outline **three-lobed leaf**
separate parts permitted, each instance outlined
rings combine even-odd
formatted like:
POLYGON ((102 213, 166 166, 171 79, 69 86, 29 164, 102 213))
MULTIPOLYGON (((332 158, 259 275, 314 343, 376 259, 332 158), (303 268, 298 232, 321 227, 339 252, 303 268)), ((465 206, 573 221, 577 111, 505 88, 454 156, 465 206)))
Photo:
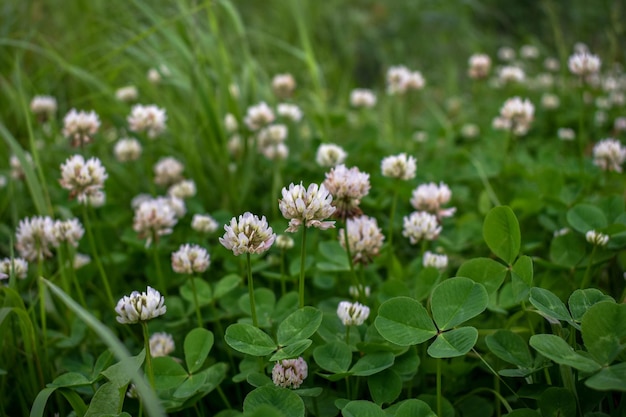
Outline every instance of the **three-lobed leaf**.
POLYGON ((492 353, 504 361, 522 368, 533 368, 533 359, 526 343, 522 337, 512 331, 504 329, 500 329, 494 333, 485 337, 485 341, 487 346, 492 353))
POLYGON ((455 327, 476 316, 485 310, 489 301, 488 294, 484 286, 475 282, 468 278, 456 277, 444 281, 436 287, 433 291, 431 299, 431 309, 434 320, 440 330, 447 330, 455 327))
POLYGON ((490 210, 485 218, 483 226, 483 236, 487 245, 493 253, 508 264, 511 265, 518 255, 521 247, 521 235, 519 223, 512 209, 507 206, 498 206, 490 210))
POLYGON ((244 323, 236 323, 230 325, 227 329, 225 335, 225 340, 227 344, 237 351, 254 356, 265 356, 271 354, 277 347, 273 340, 263 331, 251 325, 244 323))
POLYGON ((278 326, 277 335, 278 344, 282 346, 288 345, 297 341, 308 338, 315 333, 321 324, 323 315, 321 311, 313 307, 304 307, 292 313, 278 326))
POLYGON ((462 327, 439 334, 433 343, 428 347, 427 351, 430 356, 434 358, 449 358, 463 356, 471 350, 475 344, 478 338, 478 332, 476 328, 472 327, 462 327))
POLYGON ((624 341, 626 341, 626 304, 619 304, 608 302, 600 302, 590 307, 582 318, 581 324, 582 336, 585 346, 592 357, 602 365, 610 365, 625 347, 624 341))
POLYGON ((437 334, 437 330, 433 322, 425 308, 417 301, 408 297, 396 297, 386 301, 380 306, 378 314, 375 320, 375 326, 381 336, 390 342, 402 346, 408 346, 418 344, 430 339, 437 334))

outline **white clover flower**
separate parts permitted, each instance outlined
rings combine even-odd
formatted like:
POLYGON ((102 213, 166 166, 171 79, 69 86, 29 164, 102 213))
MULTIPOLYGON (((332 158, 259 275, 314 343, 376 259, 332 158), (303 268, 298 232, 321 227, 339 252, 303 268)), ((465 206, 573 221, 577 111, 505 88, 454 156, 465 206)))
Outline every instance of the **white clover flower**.
POLYGON ((306 362, 301 356, 296 359, 287 359, 276 362, 272 370, 272 380, 275 385, 281 387, 295 389, 299 388, 308 375, 308 367, 306 362))
POLYGON ((240 96, 240 89, 238 85, 233 83, 230 83, 228 87, 228 91, 231 97, 235 99, 238 99, 240 96))
POLYGON ((28 269, 28 264, 26 260, 21 258, 5 258, 0 261, 0 275, 5 275, 7 279, 13 272, 18 279, 24 279, 27 277, 28 269))
POLYGON ((281 234, 276 237, 275 243, 278 248, 282 250, 287 250, 293 248, 294 244, 294 240, 289 236, 284 234, 281 234))
POLYGON ((499 59, 503 61, 510 61, 514 60, 516 55, 515 51, 512 48, 504 46, 506 47, 500 47, 497 53, 499 59))
POLYGON ((543 108, 550 110, 557 109, 560 105, 560 100, 558 96, 554 94, 548 93, 544 93, 541 98, 541 104, 543 108))
POLYGON ((560 68, 560 64, 559 60, 553 57, 547 57, 544 61, 544 68, 549 71, 553 72, 557 72, 560 68))
POLYGON ((348 154, 339 146, 335 144, 321 144, 318 148, 316 154, 316 162, 319 166, 324 167, 333 167, 340 164, 343 164, 348 154))
POLYGON ((408 237, 412 245, 415 244, 423 239, 431 241, 437 239, 442 229, 438 222, 437 217, 434 215, 424 211, 417 211, 410 214, 410 216, 403 218, 403 236, 408 237))
POLYGON ((369 316, 370 312, 370 308, 357 302, 352 303, 348 301, 341 301, 338 306, 337 310, 337 314, 340 319, 345 326, 357 326, 362 325, 369 316))
POLYGON ((622 165, 626 159, 626 149, 618 140, 611 138, 607 138, 596 143, 593 149, 593 163, 604 171, 614 171, 620 173, 622 172, 622 165))
POLYGON ((443 254, 436 254, 429 251, 426 251, 423 256, 423 267, 433 267, 440 270, 445 270, 448 265, 448 259, 447 255, 443 254))
POLYGON ((146 132, 150 139, 156 139, 166 128, 165 124, 167 117, 166 110, 155 105, 145 105, 137 104, 132 107, 131 113, 127 118, 130 130, 134 132, 146 132))
POLYGON ((260 254, 268 250, 274 242, 276 235, 268 224, 264 215, 261 219, 249 212, 245 212, 244 214, 239 216, 239 218, 233 217, 228 225, 224 225, 225 234, 218 240, 222 245, 233 252, 237 256, 244 253, 260 254))
POLYGON ((487 77, 491 69, 491 59, 488 55, 484 54, 475 54, 471 55, 468 61, 468 74, 470 78, 477 79, 482 79, 487 77))
POLYGON ((30 104, 30 108, 33 113, 38 116, 41 116, 44 120, 52 116, 56 113, 57 109, 57 102, 56 98, 51 96, 45 95, 37 95, 31 100, 30 104))
POLYGON ((539 50, 536 46, 532 45, 523 45, 520 49, 520 54, 521 58, 526 59, 537 59, 539 56, 539 50))
POLYGON ((408 180, 415 178, 416 172, 416 159, 412 156, 407 156, 405 152, 398 155, 385 157, 381 163, 381 167, 382 175, 386 177, 408 180))
POLYGON ((125 86, 120 88, 115 91, 115 96, 118 101, 127 102, 131 102, 137 100, 139 94, 137 89, 134 85, 125 86))
POLYGON ((295 185, 291 183, 288 189, 283 186, 282 193, 282 198, 279 202, 279 208, 282 214, 285 218, 290 220, 287 232, 296 232, 302 224, 306 227, 314 227, 324 230, 334 227, 334 221, 323 221, 334 213, 336 208, 332 206, 333 199, 324 185, 310 184, 307 188, 303 187, 302 183, 295 185))
MULTIPOLYGON (((20 161, 16 155, 11 155, 9 163, 11 169, 10 174, 11 178, 18 180, 23 180, 25 177, 25 173, 22 165, 20 161)), ((27 152, 24 152, 25 159, 28 165, 33 166, 33 160, 31 154, 27 152)))
POLYGON ((172 233, 173 228, 176 224, 178 220, 175 210, 170 203, 168 198, 149 199, 143 202, 139 205, 135 212, 133 222, 133 229, 137 232, 139 237, 143 239, 147 239, 146 246, 150 245, 153 239, 158 239, 158 237, 172 233))
POLYGON ((157 84, 161 82, 162 78, 161 74, 159 72, 156 68, 150 68, 147 73, 147 78, 149 82, 153 84, 157 84))
POLYGON ((409 73, 409 76, 406 81, 406 88, 408 89, 417 90, 421 90, 425 86, 426 82, 422 75, 420 71, 413 71, 409 73))
POLYGON ((568 67, 571 73, 583 77, 587 77, 591 75, 595 74, 599 72, 601 66, 601 62, 598 56, 591 54, 587 52, 579 52, 570 56, 568 60, 568 67))
POLYGON ((173 157, 165 157, 160 159, 154 166, 153 169, 155 176, 154 181, 157 185, 166 186, 179 182, 183 177, 184 165, 180 161, 173 157))
POLYGON ((350 286, 348 291, 351 296, 356 299, 363 297, 367 298, 370 297, 371 293, 371 288, 368 286, 364 286, 361 284, 355 285, 357 286, 352 285, 350 286))
POLYGON ((74 109, 71 109, 64 118, 64 122, 63 135, 67 138, 71 140, 71 146, 76 147, 85 145, 93 141, 93 136, 98 130, 100 126, 100 121, 98 115, 93 111, 88 112, 82 111, 78 112, 74 109))
POLYGON ((199 232, 204 233, 212 233, 216 231, 219 227, 219 223, 210 215, 194 214, 191 224, 192 229, 199 232))
POLYGON ((150 356, 155 357, 162 357, 167 356, 175 350, 175 344, 172 335, 164 332, 158 332, 151 335, 149 341, 150 356))
POLYGON ((123 138, 116 142, 114 149, 114 154, 116 158, 119 162, 126 162, 133 161, 137 160, 140 156, 142 152, 142 147, 139 141, 133 138, 123 138))
POLYGON ((515 135, 525 134, 528 130, 534 118, 534 105, 527 99, 522 100, 520 97, 512 97, 514 98, 507 99, 501 108, 500 113, 500 117, 510 122, 511 129, 515 135))
POLYGON ((614 121, 614 130, 618 132, 622 132, 626 131, 626 117, 617 117, 614 121))
POLYGON ((172 268, 176 273, 183 274, 204 273, 210 264, 210 256, 206 249, 194 244, 185 244, 180 246, 179 250, 171 254, 171 260, 172 268))
POLYGON ((419 185, 412 193, 411 203, 414 208, 419 211, 426 211, 436 215, 439 218, 452 216, 456 210, 455 208, 442 209, 442 206, 448 203, 451 198, 451 190, 445 183, 441 182, 438 185, 433 182, 419 185))
POLYGON ((90 197, 97 196, 102 193, 104 182, 108 177, 105 169, 102 165, 100 160, 94 157, 86 161, 82 155, 77 154, 67 159, 65 163, 61 165, 61 176, 60 183, 63 188, 70 190, 70 198, 76 198, 80 203, 87 204, 90 197))
POLYGON ((195 182, 192 180, 181 180, 175 184, 170 187, 167 192, 169 196, 175 197, 180 199, 184 199, 189 198, 195 196, 197 191, 195 182))
POLYGON ((283 99, 290 97, 293 93, 296 87, 296 82, 292 74, 287 73, 285 74, 278 74, 273 77, 272 82, 272 88, 275 95, 280 98, 283 99))
POLYGON ((569 228, 565 227, 554 231, 553 233, 553 237, 558 237, 563 236, 569 233, 570 233, 571 230, 569 228))
POLYGON ((273 112, 269 106, 264 102, 262 102, 254 106, 249 107, 245 116, 244 121, 249 130, 256 131, 265 126, 271 123, 275 120, 275 116, 273 112))
POLYGON ((80 253, 76 253, 74 257, 73 263, 72 265, 75 270, 79 269, 87 265, 91 262, 91 257, 88 255, 80 253))
POLYGON ((471 123, 467 123, 461 126, 460 132, 461 136, 466 139, 474 139, 478 137, 480 133, 480 128, 475 124, 471 123))
POLYGON ((238 156, 242 153, 243 147, 243 143, 240 135, 236 134, 229 137, 227 143, 227 147, 229 154, 236 157, 238 156))
POLYGON ((420 131, 415 131, 412 136, 412 138, 415 142, 422 143, 426 142, 428 139, 428 132, 419 130, 420 131))
POLYGON ((297 105, 286 103, 282 103, 277 105, 277 113, 279 116, 289 120, 293 122, 298 122, 302 119, 303 115, 302 111, 297 105))
POLYGON ((233 114, 229 113, 225 115, 224 120, 224 126, 227 133, 233 133, 237 131, 238 129, 238 123, 236 118, 233 114))
POLYGON ((101 191, 97 191, 93 193, 86 196, 85 203, 87 205, 96 208, 102 207, 105 204, 106 200, 106 193, 105 193, 101 191))
POLYGON ((288 157, 289 153, 289 148, 283 143, 279 143, 277 144, 271 144, 262 148, 261 151, 262 155, 269 160, 273 161, 276 160, 284 160, 288 157))
POLYGON ((363 213, 359 207, 361 199, 368 194, 370 189, 369 174, 361 172, 357 167, 347 168, 342 163, 332 168, 325 174, 326 178, 323 184, 333 197, 333 204, 337 209, 334 215, 341 219, 347 219, 363 213))
MULTIPOLYGON (((378 255, 383 244, 385 238, 377 224, 376 219, 368 216, 359 216, 347 219, 347 230, 350 253, 354 263, 368 264, 372 261, 374 257, 378 255)), ((342 247, 346 248, 344 229, 339 231, 339 241, 342 247)))
POLYGON ((609 240, 609 236, 605 234, 594 231, 596 230, 591 230, 586 233, 585 237, 587 241, 588 242, 596 246, 606 246, 609 240))
POLYGON ((117 315, 116 320, 122 324, 132 324, 146 321, 162 315, 166 313, 166 307, 164 301, 164 297, 156 290, 148 286, 146 292, 139 293, 138 291, 133 291, 129 296, 125 296, 119 300, 115 309, 117 315))
POLYGON ((350 104, 354 107, 373 108, 376 104, 377 100, 376 96, 372 90, 362 88, 358 88, 351 91, 350 96, 350 104))
MULTIPOLYGON (((261 129, 256 136, 258 150, 264 155, 272 150, 277 148, 285 144, 283 144, 287 137, 288 133, 288 129, 286 125, 280 124, 272 124, 261 129)), ((273 158, 268 158, 269 159, 275 159, 273 158)))
POLYGON ((559 128, 557 131, 557 135, 560 140, 565 141, 570 141, 574 140, 576 135, 574 130, 570 128, 559 128))
POLYGON ((85 231, 82 225, 78 219, 75 218, 63 221, 59 220, 54 222, 54 228, 53 230, 57 244, 57 245, 62 242, 66 242, 73 247, 77 247, 79 241, 84 235, 85 231))
POLYGON ((16 233, 16 247, 21 257, 30 262, 41 260, 52 256, 51 248, 57 246, 57 240, 54 231, 54 221, 49 217, 37 216, 20 220, 16 233))
POLYGON ((387 93, 391 95, 404 94, 408 88, 407 84, 411 74, 410 70, 404 66, 393 66, 388 69, 386 76, 387 86, 387 93))
POLYGON ((499 69, 498 78, 500 82, 507 83, 522 83, 525 79, 525 75, 524 71, 520 68, 515 66, 505 66, 499 69))

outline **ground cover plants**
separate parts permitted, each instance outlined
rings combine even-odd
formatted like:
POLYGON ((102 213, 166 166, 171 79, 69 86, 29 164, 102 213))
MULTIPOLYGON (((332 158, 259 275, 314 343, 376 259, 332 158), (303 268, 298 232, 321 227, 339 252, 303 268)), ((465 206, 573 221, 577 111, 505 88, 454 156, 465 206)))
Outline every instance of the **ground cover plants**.
POLYGON ((367 2, 109 1, 69 4, 51 0, 2 4, 0 156, 0 416, 64 416, 440 416, 626 416, 626 209, 624 189, 626 118, 623 5, 607 1, 597 8, 576 0, 568 10, 552 0, 504 7, 496 2, 367 2))

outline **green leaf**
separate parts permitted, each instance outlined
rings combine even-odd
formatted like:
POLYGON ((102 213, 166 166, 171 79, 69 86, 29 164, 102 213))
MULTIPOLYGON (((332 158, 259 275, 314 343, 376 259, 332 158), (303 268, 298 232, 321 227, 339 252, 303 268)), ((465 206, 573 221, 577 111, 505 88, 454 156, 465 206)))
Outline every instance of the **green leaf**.
POLYGON ((116 387, 111 381, 104 384, 97 390, 92 399, 88 409, 84 417, 99 417, 108 414, 120 414, 122 406, 122 401, 126 387, 116 387))
POLYGON ((522 368, 533 368, 533 359, 526 343, 522 337, 517 334, 505 329, 500 329, 494 333, 485 337, 485 341, 487 346, 492 353, 504 361, 522 368))
POLYGON ((67 388, 62 388, 57 391, 69 402, 73 410, 78 417, 83 417, 86 413, 88 408, 87 406, 79 394, 75 391, 71 389, 67 388))
POLYGON ((184 382, 188 375, 187 371, 184 369, 182 365, 171 357, 167 356, 163 357, 155 357, 152 362, 155 379, 155 388, 158 390, 168 390, 177 387, 184 382))
POLYGON ((410 399, 402 402, 397 409, 394 417, 437 417, 435 413, 431 409, 429 405, 425 402, 417 399, 410 399))
POLYGON ((190 277, 185 282, 180 288, 180 294, 182 298, 186 301, 192 306, 194 305, 194 297, 193 286, 191 285, 191 281, 193 278, 196 290, 196 294, 198 301, 198 306, 203 306, 210 305, 213 299, 212 291, 210 286, 207 282, 203 280, 198 278, 194 278, 190 277))
POLYGON ((541 395, 538 402, 542 417, 551 417, 574 416, 576 415, 576 400, 573 393, 569 390, 565 388, 555 387, 548 387, 541 395))
POLYGON ((509 413, 503 416, 505 417, 542 417, 537 411, 527 408, 523 408, 525 409, 518 409, 514 410, 510 413, 509 413))
POLYGON ((381 336, 390 342, 403 346, 408 346, 421 343, 431 338, 437 334, 437 330, 433 322, 425 308, 416 300, 406 297, 396 297, 386 301, 380 306, 378 314, 375 320, 375 326, 381 336))
POLYGON ((599 290, 594 288, 589 288, 587 289, 578 289, 573 292, 570 297, 568 303, 571 314, 574 320, 579 322, 590 307, 600 302, 616 302, 613 298, 603 293, 599 290))
POLYGON ((402 381, 398 374, 391 369, 386 369, 367 378, 367 382, 370 394, 375 403, 381 405, 384 403, 391 403, 398 398, 402 390, 402 381))
MULTIPOLYGON (((259 288, 254 290, 255 304, 259 326, 262 327, 271 327, 271 316, 274 310, 276 302, 276 297, 273 291, 272 291, 267 288, 259 288)), ((238 304, 242 311, 251 316, 251 307, 248 291, 238 299, 238 304)))
POLYGON ((545 289, 537 287, 533 287, 530 291, 530 301, 534 307, 538 309, 541 314, 545 317, 551 319, 569 322, 573 322, 572 318, 564 303, 553 293, 545 289))
POLYGON ((483 284, 489 294, 494 293, 503 283, 507 273, 508 269, 505 265, 492 259, 486 258, 476 258, 465 261, 457 272, 456 277, 467 277, 478 283, 483 284))
POLYGON ((476 342, 478 337, 478 330, 472 327, 460 327, 462 328, 455 329, 439 334, 433 343, 428 347, 427 351, 430 356, 434 358, 450 358, 464 355, 472 349, 476 342))
POLYGON ((244 400, 243 407, 244 413, 253 413, 258 409, 265 405, 269 405, 275 408, 281 412, 286 416, 293 417, 305 417, 305 408, 303 400, 296 394, 289 389, 278 387, 271 385, 266 385, 257 388, 248 394, 244 400))
POLYGON ((312 340, 308 339, 303 339, 290 344, 279 349, 270 357, 270 361, 277 361, 279 360, 295 358, 299 356, 312 344, 312 340))
POLYGON ((277 347, 273 340, 265 333, 261 330, 251 325, 243 323, 230 324, 226 331, 225 338, 226 343, 234 349, 240 352, 255 356, 265 356, 271 354, 277 347))
POLYGON ((379 405, 373 403, 369 401, 361 400, 351 401, 345 405, 345 406, 341 411, 343 417, 386 417, 384 412, 379 405))
POLYGON ((352 360, 352 352, 350 347, 342 341, 335 341, 316 347, 313 352, 313 356, 316 364, 325 370, 334 373, 344 373, 348 371, 352 360))
POLYGON ((55 378, 53 382, 46 385, 49 387, 54 387, 58 388, 63 387, 73 387, 87 385, 91 384, 88 378, 82 374, 75 372, 68 372, 55 378))
POLYGON ((48 400, 51 395, 57 390, 57 387, 48 387, 41 390, 36 397, 32 405, 30 413, 30 417, 43 417, 45 412, 45 408, 48 400))
POLYGON ((544 334, 532 335, 529 342, 532 347, 544 356, 559 364, 570 366, 581 371, 591 373, 598 371, 602 367, 591 359, 576 352, 573 349, 569 344, 561 338, 555 335, 544 334))
POLYGON ((126 386, 134 375, 140 370, 145 358, 145 348, 139 355, 123 359, 123 360, 101 372, 110 382, 118 388, 126 386))
POLYGON ((522 301, 528 297, 529 290, 533 283, 533 264, 532 259, 528 256, 521 256, 514 264, 511 272, 512 288, 517 301, 522 301))
POLYGON ((586 380, 584 384, 593 389, 601 391, 610 391, 610 390, 626 392, 626 363, 620 363, 603 369, 599 372, 586 380))
POLYGON ((238 287, 242 280, 240 276, 236 274, 230 274, 225 276, 216 283, 214 287, 214 298, 219 299, 223 297, 238 287))
POLYGON ((593 205, 587 204, 579 204, 569 209, 566 215, 567 220, 571 227, 577 231, 584 234, 589 231, 601 229, 608 226, 608 221, 603 211, 599 208, 593 205))
POLYGON ((521 246, 521 236, 519 223, 512 209, 506 206, 500 206, 492 208, 485 218, 483 226, 483 236, 487 245, 493 253, 508 264, 511 265, 519 253, 521 246))
POLYGON ((282 346, 288 345, 297 341, 308 338, 314 334, 321 324, 323 315, 319 310, 313 307, 304 307, 292 313, 278 326, 277 335, 278 344, 282 346))
POLYGON ((587 245, 585 240, 581 235, 571 232, 564 235, 558 236, 552 239, 549 252, 549 257, 552 263, 568 268, 573 268, 577 266, 585 256, 587 245))
POLYGON ((176 399, 180 399, 184 400, 192 396, 200 390, 206 379, 208 369, 193 375, 189 375, 179 387, 174 391, 173 396, 176 399))
MULTIPOLYGON (((418 275, 415 284, 415 297, 419 302, 429 297, 434 287, 438 282, 441 276, 441 272, 437 269, 433 267, 426 267, 421 270, 418 275)), ((398 283, 400 288, 407 285, 402 281, 396 280, 392 283, 398 283)), ((408 290, 401 291, 393 295, 401 295, 409 293, 408 290)), ((391 284, 392 282, 388 281, 384 284, 391 284)))
POLYGON ((214 337, 213 333, 206 329, 202 328, 196 328, 189 332, 185 338, 184 343, 184 348, 185 360, 189 373, 193 374, 201 368, 207 358, 210 351, 214 343, 214 337))
POLYGON ((394 356, 392 352, 376 352, 367 354, 360 358, 350 370, 349 372, 357 376, 368 376, 379 372, 392 366, 394 362, 394 356))
POLYGON ((468 278, 457 277, 446 280, 437 286, 433 291, 431 299, 431 309, 434 320, 440 330, 448 330, 476 316, 485 310, 489 301, 487 292, 484 286, 475 282, 468 278))
POLYGON ((585 346, 592 357, 598 362, 603 365, 610 365, 615 359, 626 346, 623 341, 626 341, 626 304, 618 304, 607 302, 600 302, 589 308, 582 318, 581 324, 582 336, 585 346))

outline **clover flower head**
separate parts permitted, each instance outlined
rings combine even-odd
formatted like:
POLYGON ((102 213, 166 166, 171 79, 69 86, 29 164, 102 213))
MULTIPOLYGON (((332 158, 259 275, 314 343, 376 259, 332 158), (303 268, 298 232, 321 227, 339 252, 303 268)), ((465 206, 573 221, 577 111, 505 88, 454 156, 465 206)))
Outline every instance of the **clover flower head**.
POLYGON ((341 301, 338 306, 337 310, 337 314, 339 318, 345 326, 357 326, 362 325, 369 316, 370 312, 370 308, 366 306, 357 302, 341 301))
POLYGON ((382 175, 386 177, 408 180, 415 178, 417 165, 414 157, 405 155, 407 153, 402 153, 398 155, 390 156, 384 158, 381 163, 381 167, 382 175))
POLYGON ((171 199, 161 197, 154 199, 148 199, 144 201, 136 208, 133 221, 133 229, 137 232, 139 237, 146 240, 146 248, 150 245, 153 239, 157 239, 161 236, 166 235, 171 233, 178 220, 176 212, 171 203, 171 199))
POLYGON ((553 72, 557 72, 560 68, 560 64, 559 60, 553 57, 546 57, 543 63, 546 70, 553 72))
POLYGON ((138 291, 133 291, 129 296, 125 296, 119 300, 115 309, 117 315, 116 320, 122 324, 132 324, 146 321, 162 315, 166 313, 166 308, 163 296, 156 290, 148 286, 146 292, 139 293, 138 291))
MULTIPOLYGON (((350 252, 354 263, 368 264, 372 261, 374 257, 378 255, 383 244, 384 236, 380 228, 378 227, 376 219, 366 216, 360 216, 347 219, 347 233, 350 252)), ((346 248, 345 234, 342 228, 339 233, 339 241, 342 247, 346 248)))
POLYGON ((605 246, 607 245, 609 240, 609 236, 605 234, 598 232, 594 230, 591 230, 586 233, 585 237, 587 241, 588 242, 596 246, 605 246))
POLYGON ((282 124, 271 124, 261 129, 256 136, 257 144, 259 152, 267 158, 271 160, 285 160, 288 154, 288 149, 284 142, 287 137, 288 131, 287 126, 282 124))
POLYGON ((570 128, 559 128, 557 131, 557 136, 560 140, 565 141, 571 141, 575 139, 576 135, 574 130, 570 128))
POLYGON ((169 186, 183 179, 184 165, 174 157, 169 156, 161 158, 154 166, 153 169, 155 176, 154 181, 157 185, 164 186, 169 186))
POLYGON ((439 254, 433 253, 429 251, 426 251, 423 256, 423 267, 433 267, 440 270, 445 270, 448 265, 448 259, 447 255, 443 254, 439 254))
POLYGON ((284 217, 290 220, 287 232, 296 232, 302 224, 306 227, 314 227, 324 230, 334 227, 334 221, 323 221, 334 213, 336 208, 332 206, 333 199, 324 185, 310 184, 306 189, 302 184, 296 185, 292 183, 289 188, 283 187, 282 192, 282 198, 279 202, 279 208, 284 217))
POLYGON ((233 133, 237 131, 238 129, 238 123, 236 118, 233 114, 229 113, 227 113, 224 118, 224 126, 227 133, 233 133))
POLYGON ((466 139, 474 139, 478 137, 480 133, 480 128, 475 124, 471 123, 467 123, 463 125, 462 126, 460 132, 461 136, 466 139))
POLYGON ((591 54, 586 51, 581 51, 583 52, 578 52, 570 56, 568 60, 568 67, 571 73, 583 77, 587 77, 594 74, 598 73, 600 69, 601 65, 601 61, 598 56, 591 54))
POLYGON ((76 270, 81 268, 87 265, 91 262, 91 257, 88 255, 80 253, 76 253, 73 260, 72 267, 76 270))
POLYGON ((622 172, 622 165, 626 159, 626 148, 622 145, 620 141, 612 138, 608 138, 597 142, 593 149, 593 163, 604 171, 612 171, 620 173, 622 172))
POLYGON ((489 74, 491 67, 491 59, 488 55, 484 54, 474 54, 469 57, 468 63, 469 67, 468 70, 468 74, 470 78, 475 79, 481 79, 486 78, 489 74))
POLYGON ((90 197, 94 196, 102 192, 104 181, 109 177, 105 169, 102 165, 100 160, 94 157, 86 161, 82 155, 77 154, 69 158, 61 166, 61 176, 60 183, 63 188, 70 190, 70 198, 76 197, 79 202, 83 204, 87 204, 90 197))
POLYGON ((244 120, 244 122, 250 131, 256 131, 265 126, 271 123, 275 120, 275 116, 272 110, 264 101, 258 104, 248 108, 244 120))
POLYGON ((21 257, 30 262, 41 260, 52 257, 51 248, 57 246, 58 244, 54 230, 54 221, 49 217, 38 216, 22 219, 19 223, 16 232, 16 247, 21 257))
POLYGON ((297 105, 288 103, 282 103, 277 105, 277 114, 282 117, 293 122, 298 122, 302 119, 303 115, 302 111, 297 105))
POLYGON ((367 298, 370 297, 371 293, 371 289, 369 286, 365 286, 361 284, 357 284, 359 285, 351 285, 348 290, 349 294, 354 298, 357 299, 363 297, 367 298))
POLYGON ((281 387, 295 389, 299 388, 308 375, 308 367, 306 362, 301 356, 296 359, 285 359, 276 362, 272 370, 272 380, 275 385, 281 387))
POLYGON ((326 178, 323 184, 333 197, 333 204, 337 209, 335 213, 335 217, 342 219, 354 217, 363 213, 359 207, 361 199, 368 194, 370 189, 369 174, 361 172, 356 166, 348 169, 345 165, 341 164, 332 168, 325 174, 326 178))
POLYGON ((403 218, 403 236, 408 237, 412 245, 415 244, 424 239, 431 241, 437 239, 437 238, 441 232, 442 228, 439 224, 436 216, 424 211, 416 211, 403 218))
POLYGON ((132 107, 131 113, 127 118, 130 130, 134 132, 146 132, 149 139, 155 139, 165 130, 166 126, 165 124, 167 119, 166 110, 155 105, 145 105, 137 104, 132 107))
POLYGON ((534 105, 527 99, 522 100, 520 97, 512 97, 514 98, 507 99, 501 108, 499 116, 510 123, 510 129, 517 135, 524 134, 527 132, 534 117, 534 105))
POLYGON ((30 108, 33 113, 38 116, 43 116, 44 120, 52 116, 56 113, 57 109, 57 102, 56 98, 51 96, 45 95, 37 95, 31 100, 30 104, 30 108))
MULTIPOLYGON (((11 178, 17 180, 21 180, 25 179, 25 174, 24 169, 20 160, 16 155, 11 155, 9 162, 11 170, 10 173, 11 178)), ((26 151, 24 154, 27 165, 33 166, 33 160, 31 154, 26 151)))
POLYGON ((168 195, 176 198, 183 199, 189 198, 195 196, 197 191, 195 182, 192 180, 182 180, 171 186, 168 190, 168 195))
POLYGON ((205 233, 212 233, 216 231, 219 227, 219 223, 211 216, 207 214, 203 215, 204 214, 194 214, 191 224, 192 229, 198 232, 205 233))
POLYGON ((551 110, 557 109, 560 105, 560 99, 557 95, 549 93, 544 93, 541 98, 541 103, 542 107, 546 109, 551 110))
POLYGON ((7 279, 13 272, 18 279, 24 279, 27 277, 28 269, 28 264, 26 260, 22 258, 5 258, 0 261, 0 275, 4 275, 7 279))
POLYGON ((520 56, 524 59, 536 59, 540 56, 539 50, 536 46, 526 44, 528 45, 523 45, 520 49, 520 56))
POLYGON ((281 234, 276 237, 275 243, 278 248, 282 250, 287 250, 293 248, 294 244, 294 241, 289 235, 281 234))
POLYGON ((137 87, 133 85, 129 85, 120 88, 115 91, 115 96, 118 101, 125 102, 131 102, 136 101, 139 95, 137 87))
POLYGON ((442 206, 448 203, 451 198, 451 190, 445 183, 441 182, 438 185, 432 182, 430 183, 422 184, 413 190, 410 202, 415 209, 419 211, 426 211, 436 215, 438 218, 449 217, 455 213, 456 209, 454 208, 443 209, 442 206))
POLYGON ((362 88, 358 88, 351 91, 350 96, 350 104, 354 107, 361 108, 371 108, 375 106, 377 101, 376 96, 372 90, 362 88))
POLYGON ((100 121, 98 116, 94 111, 86 112, 81 110, 79 113, 76 109, 71 109, 64 118, 64 122, 63 135, 71 140, 71 145, 74 147, 82 146, 93 141, 93 136, 98 130, 100 126, 100 121))
POLYGON ((498 73, 498 80, 503 83, 523 83, 526 77, 524 71, 520 68, 516 66, 505 66, 501 67, 498 73))
POLYGON ((149 343, 150 353, 152 357, 162 357, 167 356, 175 350, 175 345, 174 340, 171 334, 163 332, 158 332, 150 335, 149 343))
POLYGON ((235 256, 245 253, 258 254, 265 252, 270 248, 276 239, 276 235, 268 224, 265 215, 261 218, 249 212, 245 212, 244 214, 239 216, 239 218, 233 217, 228 225, 224 225, 225 234, 218 240, 222 245, 233 252, 235 256))
POLYGON ((134 161, 138 159, 141 155, 142 151, 142 147, 139 141, 133 138, 122 138, 116 142, 114 149, 114 154, 116 158, 119 162, 125 162, 134 161))
POLYGON ((295 79, 292 74, 287 73, 283 74, 278 74, 273 77, 272 82, 272 88, 275 95, 279 98, 284 99, 290 97, 293 93, 296 87, 296 83, 295 79))
POLYGON ((336 166, 343 163, 348 155, 343 148, 335 144, 321 144, 318 148, 316 154, 316 162, 319 166, 328 168, 336 166))
POLYGON ((516 55, 515 50, 510 47, 504 46, 500 48, 499 47, 497 54, 499 59, 503 61, 511 61, 515 59, 516 55))
POLYGON ((194 244, 182 244, 177 252, 172 253, 171 258, 172 268, 176 273, 183 274, 187 274, 202 273, 207 270, 210 264, 210 256, 206 249, 194 244))
POLYGON ((75 218, 63 221, 59 220, 55 221, 54 226, 54 232, 57 244, 61 242, 66 242, 72 246, 77 247, 79 241, 84 235, 85 231, 82 225, 78 219, 75 218))

